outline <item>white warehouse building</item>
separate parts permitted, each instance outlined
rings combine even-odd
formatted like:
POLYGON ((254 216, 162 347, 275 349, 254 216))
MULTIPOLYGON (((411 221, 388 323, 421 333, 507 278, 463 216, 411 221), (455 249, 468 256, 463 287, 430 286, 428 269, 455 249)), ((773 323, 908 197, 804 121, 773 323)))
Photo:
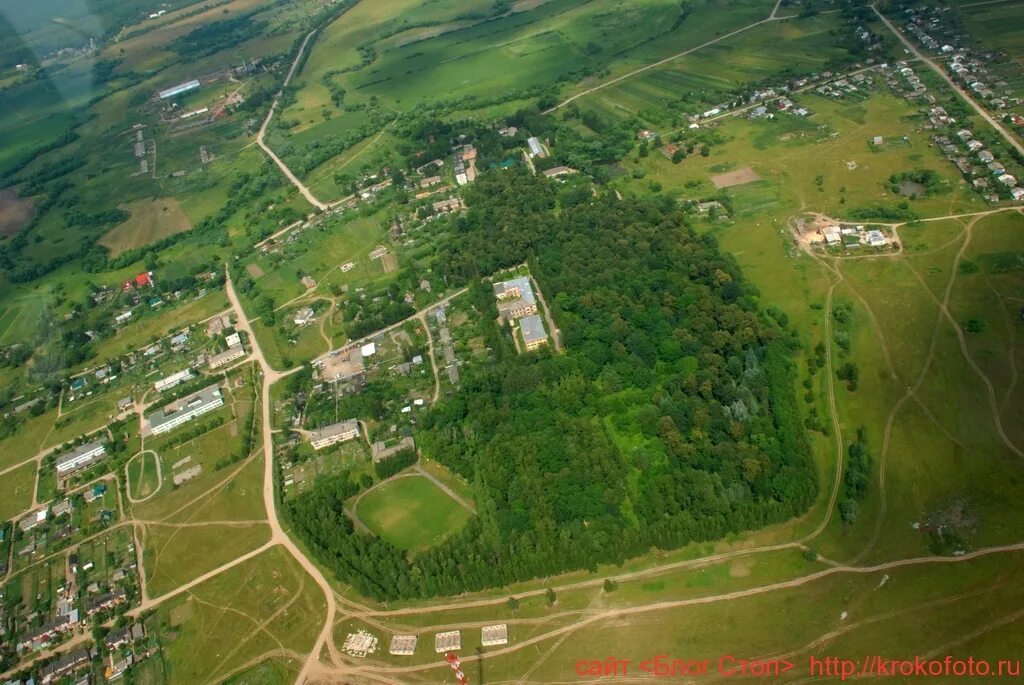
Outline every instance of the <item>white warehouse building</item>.
POLYGON ((222 406, 224 402, 219 385, 215 384, 177 401, 155 412, 147 418, 152 432, 156 434, 166 433, 183 424, 195 418, 222 406))
POLYGON ((82 469, 96 461, 100 457, 105 454, 105 449, 102 442, 97 441, 83 445, 68 453, 56 459, 55 466, 57 473, 61 475, 67 475, 82 469))
POLYGON ((174 387, 193 378, 193 375, 190 369, 185 369, 163 378, 154 383, 154 387, 157 392, 161 392, 174 387))

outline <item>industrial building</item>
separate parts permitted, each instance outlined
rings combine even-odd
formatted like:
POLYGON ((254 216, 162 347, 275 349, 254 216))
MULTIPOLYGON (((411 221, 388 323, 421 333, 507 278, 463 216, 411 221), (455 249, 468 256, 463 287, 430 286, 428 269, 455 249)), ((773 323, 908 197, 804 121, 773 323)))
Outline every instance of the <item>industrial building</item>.
POLYGON ((350 419, 345 421, 340 422, 326 426, 312 432, 310 436, 310 442, 313 448, 317 450, 342 442, 355 438, 359 435, 359 427, 357 419, 350 419))
POLYGON ((508 643, 508 631, 506 624, 486 626, 481 629, 481 645, 485 647, 504 645, 508 643))
POLYGON ((55 464, 56 470, 59 475, 65 476, 80 470, 92 464, 105 454, 105 449, 102 442, 97 441, 83 445, 68 453, 56 459, 55 464))
POLYGON ((159 92, 160 99, 165 100, 191 91, 199 88, 201 83, 197 80, 193 79, 170 88, 159 92))
POLYGON ((435 651, 438 653, 443 653, 451 651, 459 651, 461 648, 461 632, 456 630, 439 633, 435 634, 435 651))
POLYGON ((224 403, 222 394, 218 384, 214 384, 195 393, 170 404, 162 409, 155 412, 148 417, 148 422, 153 433, 158 434, 165 433, 197 417, 221 407, 224 403))

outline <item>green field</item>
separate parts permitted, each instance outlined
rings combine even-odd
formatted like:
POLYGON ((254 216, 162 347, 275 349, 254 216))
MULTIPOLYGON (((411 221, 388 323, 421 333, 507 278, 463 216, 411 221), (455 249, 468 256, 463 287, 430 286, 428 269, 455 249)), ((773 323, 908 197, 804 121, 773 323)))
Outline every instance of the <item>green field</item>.
POLYGON ((0 521, 11 519, 27 510, 32 505, 36 474, 36 464, 33 462, 20 467, 15 470, 0 476, 0 521))
POLYGON ((271 139, 325 198, 343 195, 326 180, 359 153, 361 165, 390 147, 376 135, 395 114, 431 107, 440 114, 451 112, 470 113, 537 97, 543 87, 556 90, 564 83, 590 84, 592 75, 660 59, 700 44, 712 35, 719 35, 764 18, 771 4, 758 0, 730 0, 726 12, 719 3, 691 2, 685 20, 677 21, 679 5, 663 0, 628 2, 621 0, 553 0, 511 3, 508 14, 494 15, 448 1, 421 5, 402 0, 369 4, 361 3, 330 25, 317 40, 296 83, 295 101, 283 110, 280 118, 288 128, 271 129, 271 139), (334 139, 345 142, 331 159, 310 158, 308 142, 329 143, 334 139), (343 106, 331 101, 331 87, 345 90, 343 106), (366 63, 356 45, 373 51, 372 59, 366 63), (365 121, 366 111, 377 117, 376 123, 365 121))
POLYGON ((191 225, 180 204, 175 199, 165 198, 160 200, 135 202, 122 208, 131 213, 130 219, 112 229, 101 238, 100 243, 110 249, 113 257, 129 249, 140 247, 160 239, 189 229, 191 225))
POLYGON ((471 514, 426 478, 418 475, 413 475, 390 480, 369 492, 359 500, 355 513, 372 531, 401 549, 413 551, 433 546, 466 523, 471 514))
MULTIPOLYGON (((282 548, 276 547, 200 585, 187 594, 175 598, 159 607, 159 630, 168 676, 167 682, 176 685, 204 681, 213 677, 223 681, 238 675, 241 683, 261 683, 260 679, 251 680, 244 677, 261 657, 275 656, 278 650, 289 650, 302 654, 310 649, 325 612, 324 597, 312 581, 282 548)), ((283 667, 288 672, 298 667, 290 658, 283 667)))
POLYGON ((261 546, 269 540, 271 530, 264 524, 226 525, 202 525, 191 527, 186 524, 148 525, 142 539, 148 590, 155 596, 168 592, 193 579, 261 546))

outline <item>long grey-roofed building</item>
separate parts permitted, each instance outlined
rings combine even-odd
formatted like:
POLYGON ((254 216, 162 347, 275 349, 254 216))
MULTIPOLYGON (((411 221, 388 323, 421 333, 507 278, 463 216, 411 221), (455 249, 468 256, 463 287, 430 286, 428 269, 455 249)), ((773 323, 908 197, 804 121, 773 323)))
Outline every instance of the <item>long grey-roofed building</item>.
POLYGON ((359 434, 359 426, 356 419, 350 419, 345 421, 340 422, 326 426, 312 432, 310 436, 310 441, 313 448, 318 450, 325 447, 357 437, 359 434))
POLYGON ((194 79, 159 92, 160 99, 168 99, 176 96, 199 88, 201 83, 197 80, 194 79))
POLYGON ((87 467, 96 461, 100 459, 105 452, 103 442, 97 441, 80 446, 67 454, 57 458, 55 462, 55 466, 59 475, 67 475, 87 467))
POLYGON ((224 405, 222 394, 218 384, 214 384, 168 405, 150 415, 148 419, 151 430, 154 434, 165 433, 199 416, 224 405))
POLYGON ((521 330, 525 346, 527 350, 533 350, 542 345, 547 343, 548 337, 545 331, 541 317, 535 314, 522 318, 520 321, 521 330))

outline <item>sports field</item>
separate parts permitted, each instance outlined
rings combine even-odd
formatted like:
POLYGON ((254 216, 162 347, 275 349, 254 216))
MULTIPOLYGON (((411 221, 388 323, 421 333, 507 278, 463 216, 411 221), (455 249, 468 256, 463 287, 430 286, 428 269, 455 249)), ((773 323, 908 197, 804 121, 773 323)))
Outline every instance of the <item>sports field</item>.
POLYGON ((373 532, 401 549, 412 550, 424 549, 438 543, 449 534, 461 528, 472 514, 461 506, 428 479, 419 475, 410 475, 391 479, 369 492, 358 501, 355 513, 373 532))
POLYGON ((159 458, 154 452, 146 451, 132 458, 128 463, 128 493, 131 499, 136 500, 145 499, 155 494, 161 486, 160 466, 158 462, 159 458))

